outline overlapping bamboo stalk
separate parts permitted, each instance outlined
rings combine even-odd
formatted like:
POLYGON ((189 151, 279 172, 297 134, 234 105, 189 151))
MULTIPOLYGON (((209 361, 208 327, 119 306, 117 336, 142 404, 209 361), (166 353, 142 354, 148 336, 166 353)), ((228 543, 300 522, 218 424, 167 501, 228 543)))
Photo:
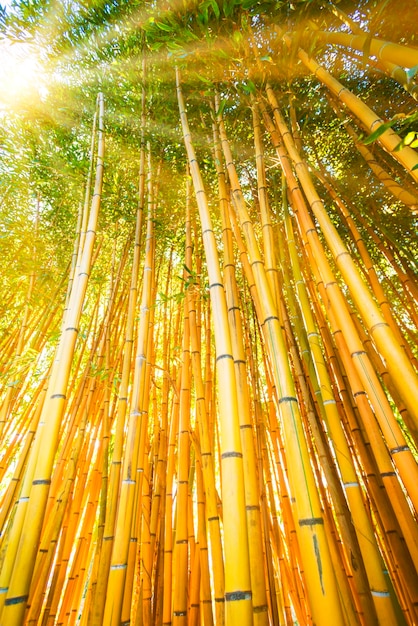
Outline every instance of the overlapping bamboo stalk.
POLYGON ((201 175, 191 140, 177 69, 177 91, 185 145, 199 211, 209 279, 209 287, 214 313, 215 326, 214 331, 217 350, 216 358, 218 375, 222 382, 219 390, 222 473, 224 477, 227 473, 230 480, 222 480, 223 502, 223 517, 225 561, 225 603, 226 623, 237 621, 247 624, 252 624, 252 600, 245 505, 243 460, 240 439, 236 381, 229 328, 227 321, 227 307, 215 240, 201 175))
MULTIPOLYGON (((341 194, 323 169, 317 176, 355 244, 353 255, 334 227, 302 153, 302 138, 292 133, 272 87, 266 87, 272 118, 263 98, 250 97, 254 188, 246 192, 218 98, 206 129, 212 149, 213 189, 204 186, 199 150, 193 145, 180 74, 177 70, 177 93, 187 173, 176 180, 183 246, 164 247, 158 236, 166 182, 160 173, 158 148, 145 144, 146 90, 142 91, 142 140, 139 150, 139 186, 135 230, 112 242, 111 262, 103 263, 101 246, 93 247, 103 165, 103 102, 99 98, 97 176, 91 211, 89 176, 84 208, 79 214, 58 357, 34 384, 31 367, 12 403, 6 389, 2 451, 0 594, 3 603, 2 624, 81 624, 87 626, 105 624, 225 626, 281 624, 412 625, 417 621, 418 553, 416 474, 416 416, 412 388, 417 355, 412 342, 417 290, 413 273, 392 241, 370 225, 341 194), (87 275, 97 258, 104 264, 107 281, 103 289, 87 291, 87 275), (377 270, 364 232, 386 257, 392 284, 377 270), (403 290, 404 307, 390 306, 387 290, 403 290), (84 337, 75 342, 83 305, 88 307, 84 337), (272 172, 267 170, 265 152, 276 154, 272 172), (284 182, 275 191, 280 203, 273 202, 278 170, 284 182)), ((54 307, 46 315, 34 309, 21 330, 41 348, 46 346, 45 331, 56 319, 54 307)), ((3 345, 6 365, 22 339, 18 331, 3 345)), ((295 129, 296 113, 289 114, 295 129)))
MULTIPOLYGON (((303 48, 298 48, 297 55, 302 62, 331 92, 338 100, 348 107, 351 112, 356 116, 366 130, 371 133, 375 131, 385 122, 359 98, 343 85, 313 58, 310 57, 303 48)), ((389 127, 377 140, 388 153, 401 164, 415 181, 418 181, 418 175, 415 167, 418 163, 418 158, 415 151, 407 146, 402 147, 400 150, 395 150, 401 143, 401 138, 389 127)), ((282 38, 289 47, 292 45, 292 40, 286 33, 282 38)))
MULTIPOLYGON (((379 58, 376 63, 377 67, 382 70, 397 81, 405 90, 409 92, 414 99, 418 99, 418 85, 413 83, 405 70, 400 65, 392 62, 391 60, 379 58)), ((366 37, 365 43, 367 49, 367 43, 371 38, 370 33, 364 33, 358 24, 353 20, 338 7, 330 2, 328 7, 331 12, 339 18, 341 22, 350 28, 353 34, 366 37)), ((326 37, 332 33, 326 33, 326 37)), ((379 50, 376 46, 375 51, 379 50)), ((333 43, 337 43, 335 40, 333 43)))

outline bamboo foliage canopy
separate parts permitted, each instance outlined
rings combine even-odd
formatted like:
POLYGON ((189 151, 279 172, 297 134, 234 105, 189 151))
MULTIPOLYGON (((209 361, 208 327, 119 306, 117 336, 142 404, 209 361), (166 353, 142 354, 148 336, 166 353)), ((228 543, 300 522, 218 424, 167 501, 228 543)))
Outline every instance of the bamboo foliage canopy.
POLYGON ((17 0, 0 11, 2 67, 0 181, 1 320, 0 324, 0 625, 160 626, 411 625, 418 624, 418 279, 418 163, 417 4, 400 1, 219 0, 150 2, 119 0, 56 2, 17 0))

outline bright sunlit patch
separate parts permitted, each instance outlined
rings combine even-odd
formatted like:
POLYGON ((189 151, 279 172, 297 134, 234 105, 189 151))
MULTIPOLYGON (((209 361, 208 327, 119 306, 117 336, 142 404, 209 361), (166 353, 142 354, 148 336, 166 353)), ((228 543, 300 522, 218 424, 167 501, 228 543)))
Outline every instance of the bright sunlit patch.
POLYGON ((29 44, 19 43, 10 44, 7 40, 0 43, 0 104, 11 106, 17 105, 24 99, 33 97, 35 95, 41 98, 46 95, 47 91, 45 83, 45 76, 40 62, 32 47, 29 44))

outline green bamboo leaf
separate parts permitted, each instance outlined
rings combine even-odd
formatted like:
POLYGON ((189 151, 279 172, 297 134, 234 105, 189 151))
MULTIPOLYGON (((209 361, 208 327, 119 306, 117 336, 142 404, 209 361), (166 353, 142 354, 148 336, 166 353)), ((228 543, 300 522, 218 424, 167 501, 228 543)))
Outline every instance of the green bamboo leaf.
POLYGON ((234 43, 239 44, 240 44, 243 38, 243 37, 242 33, 238 30, 236 30, 233 34, 233 39, 234 43))
POLYGON ((216 18, 219 19, 220 15, 220 12, 218 4, 217 4, 216 0, 211 0, 210 3, 210 5, 216 18))
POLYGON ((173 31, 173 27, 166 24, 162 22, 156 22, 156 25, 162 30, 166 32, 171 32, 173 31))
POLYGON ((363 65, 365 65, 370 55, 370 49, 372 38, 372 33, 369 33, 366 38, 363 47, 363 65))
POLYGON ((195 73, 195 76, 200 80, 206 84, 211 85, 213 84, 211 80, 210 80, 198 73, 195 73))
POLYGON ((235 0, 225 0, 223 4, 223 10, 225 17, 229 17, 233 13, 235 2, 235 0))
POLYGON ((412 131, 410 133, 409 131, 403 141, 406 146, 410 145, 414 140, 417 134, 416 132, 412 131))
POLYGON ((246 94, 250 94, 255 93, 256 89, 256 87, 252 80, 248 80, 247 82, 243 84, 243 90, 246 94))
POLYGON ((222 100, 217 111, 216 112, 216 116, 222 116, 226 105, 226 100, 222 100))
POLYGON ((405 71, 407 76, 409 82, 410 81, 414 78, 418 71, 418 65, 415 65, 415 66, 405 71))
POLYGON ((197 22, 202 26, 206 26, 208 22, 208 10, 207 5, 205 6, 203 6, 203 10, 197 15, 197 22))
POLYGON ((414 141, 417 134, 416 132, 412 131, 411 131, 407 133, 407 134, 402 140, 402 141, 398 143, 394 150, 396 152, 400 150, 406 146, 408 146, 415 147, 411 145, 416 142, 414 141))
POLYGON ((370 135, 365 139, 364 138, 363 143, 364 145, 368 145, 372 143, 378 139, 384 132, 393 126, 396 122, 396 120, 391 120, 390 122, 384 123, 380 126, 370 135))

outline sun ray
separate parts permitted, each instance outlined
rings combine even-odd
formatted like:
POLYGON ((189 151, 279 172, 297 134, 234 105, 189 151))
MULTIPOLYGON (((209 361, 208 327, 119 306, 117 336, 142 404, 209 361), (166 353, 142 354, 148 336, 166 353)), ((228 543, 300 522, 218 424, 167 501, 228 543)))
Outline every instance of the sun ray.
POLYGON ((19 107, 23 101, 27 101, 35 96, 39 99, 45 96, 47 92, 45 71, 41 62, 38 48, 31 44, 24 42, 20 43, 15 42, 3 41, 0 44, 0 106, 10 108, 19 107))

